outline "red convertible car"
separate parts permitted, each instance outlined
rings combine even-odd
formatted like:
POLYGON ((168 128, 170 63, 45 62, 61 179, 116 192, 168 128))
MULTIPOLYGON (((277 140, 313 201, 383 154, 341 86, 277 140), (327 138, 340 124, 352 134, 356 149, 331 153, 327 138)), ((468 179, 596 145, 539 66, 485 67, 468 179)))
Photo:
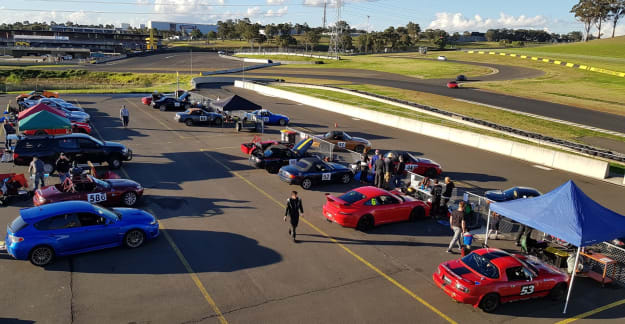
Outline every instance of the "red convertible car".
POLYGON ((424 202, 403 194, 397 191, 388 191, 371 186, 366 186, 355 189, 337 197, 327 194, 326 197, 326 202, 323 207, 323 214, 328 221, 337 223, 345 227, 357 228, 364 231, 372 228, 378 225, 389 223, 405 221, 413 221, 430 216, 430 205, 424 202))
POLYGON ((44 187, 36 191, 33 197, 33 202, 35 206, 57 202, 73 200, 81 200, 96 204, 111 206, 122 206, 131 207, 135 205, 141 197, 144 190, 142 186, 134 181, 126 179, 110 179, 102 180, 90 175, 80 177, 68 178, 64 183, 44 187))
POLYGON ((384 157, 385 158, 392 154, 392 160, 396 166, 399 162, 399 156, 402 156, 405 163, 405 170, 408 171, 432 178, 435 178, 441 174, 442 170, 441 165, 429 159, 415 157, 412 153, 401 151, 392 151, 385 154, 384 157))
POLYGON ((447 83, 447 87, 451 89, 455 89, 459 88, 459 85, 457 81, 450 81, 447 83))
POLYGON ((568 285, 569 276, 557 268, 543 262, 537 258, 510 254, 502 250, 490 248, 482 248, 460 259, 448 261, 439 265, 437 272, 433 274, 434 282, 448 295, 458 302, 470 304, 481 309, 486 312, 493 312, 503 303, 548 296, 555 300, 561 299, 565 296, 568 285))
POLYGON ((241 144, 241 150, 244 154, 248 155, 253 154, 251 153, 257 149, 263 150, 262 151, 264 152, 269 146, 274 145, 283 145, 289 148, 293 148, 293 144, 286 142, 282 142, 270 140, 268 141, 255 141, 241 144))

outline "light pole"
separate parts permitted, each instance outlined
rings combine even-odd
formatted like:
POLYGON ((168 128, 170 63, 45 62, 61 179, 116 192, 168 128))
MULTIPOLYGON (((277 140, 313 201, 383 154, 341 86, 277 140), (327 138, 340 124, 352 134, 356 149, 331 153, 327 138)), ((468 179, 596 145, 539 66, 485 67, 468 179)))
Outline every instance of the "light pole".
POLYGON ((193 75, 193 70, 192 55, 192 47, 190 50, 190 63, 191 75, 193 75))

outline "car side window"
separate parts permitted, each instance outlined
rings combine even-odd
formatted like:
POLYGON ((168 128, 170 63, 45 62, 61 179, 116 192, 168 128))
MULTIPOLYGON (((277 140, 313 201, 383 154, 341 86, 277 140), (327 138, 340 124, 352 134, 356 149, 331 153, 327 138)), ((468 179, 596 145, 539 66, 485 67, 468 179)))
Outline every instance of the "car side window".
POLYGON ((523 281, 530 280, 531 278, 528 274, 528 272, 521 266, 517 266, 519 267, 513 267, 509 268, 506 270, 506 274, 508 278, 508 281, 523 281))
POLYGON ((81 149, 82 148, 96 148, 97 146, 98 145, 94 142, 88 139, 86 139, 80 138, 82 139, 78 139, 78 143, 81 149))
POLYGON ((380 198, 380 202, 382 205, 386 205, 395 204, 399 203, 399 200, 391 196, 384 195, 379 197, 380 198))
POLYGON ((80 227, 80 222, 75 214, 64 214, 57 216, 53 217, 43 220, 39 222, 34 225, 38 230, 54 230, 66 228, 80 227))
POLYGON ((104 217, 100 216, 90 213, 78 213, 78 215, 77 216, 80 222, 81 226, 88 226, 103 225, 106 223, 106 219, 104 217))
POLYGON ((59 143, 59 147, 63 149, 76 149, 78 148, 78 144, 75 139, 69 138, 63 138, 65 139, 60 139, 58 143, 59 143))

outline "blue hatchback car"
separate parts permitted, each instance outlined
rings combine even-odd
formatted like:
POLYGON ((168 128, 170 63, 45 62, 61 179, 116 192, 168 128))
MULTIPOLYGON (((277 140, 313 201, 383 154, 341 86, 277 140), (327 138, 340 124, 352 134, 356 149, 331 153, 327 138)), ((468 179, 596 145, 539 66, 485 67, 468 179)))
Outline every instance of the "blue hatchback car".
POLYGON ((20 209, 20 215, 7 227, 6 246, 8 253, 16 259, 23 260, 29 259, 34 265, 43 266, 50 264, 56 256, 61 256, 81 253, 124 245, 130 248, 136 248, 142 245, 146 240, 159 236, 159 224, 154 216, 144 211, 130 208, 120 208, 108 209, 82 201, 67 201, 30 208, 20 209))

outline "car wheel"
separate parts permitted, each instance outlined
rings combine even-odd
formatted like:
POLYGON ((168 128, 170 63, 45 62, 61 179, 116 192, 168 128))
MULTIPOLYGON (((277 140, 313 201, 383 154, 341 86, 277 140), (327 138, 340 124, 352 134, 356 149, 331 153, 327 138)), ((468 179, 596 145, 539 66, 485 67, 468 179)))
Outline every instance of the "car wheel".
POLYGON ((162 106, 158 109, 160 109, 160 111, 166 111, 167 110, 166 106, 162 106))
POLYGON ((280 119, 279 121, 279 125, 281 126, 285 126, 287 123, 286 119, 280 119))
POLYGON ((416 221, 425 217, 425 211, 423 207, 416 207, 411 211, 409 219, 412 222, 416 221))
POLYGON ((213 125, 220 126, 221 126, 223 122, 221 118, 215 118, 213 122, 215 124, 213 125))
POLYGON ((365 146, 363 145, 358 145, 354 147, 354 151, 358 153, 363 153, 365 148, 365 146))
POLYGON ((108 162, 110 168, 113 169, 118 169, 121 167, 122 163, 122 162, 119 157, 115 156, 116 157, 111 157, 108 162))
POLYGON ((139 247, 144 243, 145 239, 145 234, 140 230, 136 229, 128 231, 124 237, 124 243, 127 247, 131 248, 135 248, 139 247))
POLYGON ((274 165, 272 164, 267 167, 268 172, 274 174, 278 173, 279 171, 279 167, 278 165, 274 165))
POLYGON ((186 121, 185 119, 185 124, 188 126, 193 126, 193 121, 191 119, 187 119, 186 121))
POLYGON ((438 175, 436 170, 433 168, 428 168, 424 174, 426 177, 433 178, 437 178, 438 175))
POLYGON ((549 296, 552 300, 556 301, 560 301, 563 300, 566 294, 566 284, 562 283, 560 283, 550 290, 549 296))
POLYGON ((363 215, 359 220, 357 225, 357 229, 361 231, 366 231, 372 229, 374 226, 374 220, 372 215, 363 215))
POLYGON ((30 262, 34 265, 42 267, 50 264, 53 260, 55 255, 54 251, 51 247, 47 246, 37 246, 30 252, 29 256, 30 262))
POLYGON ((341 183, 346 184, 350 183, 352 178, 351 175, 346 173, 347 174, 344 174, 341 178, 341 183))
POLYGON ((49 175, 53 173, 55 168, 54 164, 50 163, 44 163, 44 173, 49 174, 49 175))
POLYGON ((306 178, 302 181, 301 186, 302 188, 306 190, 309 190, 312 186, 312 180, 310 178, 306 178))
POLYGON ((134 192, 126 192, 122 197, 123 204, 128 207, 133 207, 137 202, 138 198, 136 193, 134 192))
POLYGON ((499 307, 500 303, 500 297, 499 295, 494 293, 490 293, 483 297, 479 305, 479 306, 483 311, 487 313, 491 313, 493 312, 499 307))

